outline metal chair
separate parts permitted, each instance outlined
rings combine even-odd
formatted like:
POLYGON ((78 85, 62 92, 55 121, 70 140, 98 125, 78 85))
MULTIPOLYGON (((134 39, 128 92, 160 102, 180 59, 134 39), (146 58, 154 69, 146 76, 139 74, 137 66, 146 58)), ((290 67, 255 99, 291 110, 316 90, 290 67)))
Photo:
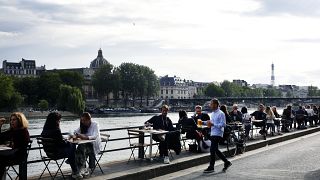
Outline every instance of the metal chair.
POLYGON ((20 169, 27 165, 27 160, 29 153, 29 151, 31 147, 33 141, 31 140, 30 139, 26 148, 27 152, 26 151, 26 156, 24 160, 18 163, 13 163, 8 165, 10 166, 7 166, 6 171, 7 171, 7 175, 11 180, 16 179, 22 179, 24 178, 20 177, 21 173, 20 172, 21 170, 20 169), (10 172, 13 172, 17 175, 14 179, 13 177, 10 173, 10 172), (17 171, 15 167, 17 165, 19 165, 19 171, 17 171))
POLYGON ((93 173, 97 166, 98 166, 102 174, 104 174, 104 173, 99 163, 101 159, 104 154, 105 152, 106 154, 106 147, 109 140, 110 136, 109 134, 101 133, 100 134, 101 142, 104 144, 103 149, 99 152, 98 156, 99 157, 95 159, 95 167, 91 170, 91 174, 93 173))
POLYGON ((130 145, 131 154, 129 158, 127 164, 131 159, 131 157, 133 157, 135 162, 135 158, 134 153, 135 149, 140 148, 144 148, 144 156, 146 159, 146 154, 145 152, 147 151, 149 144, 143 143, 144 144, 137 142, 135 142, 134 139, 138 139, 141 135, 140 132, 134 131, 136 130, 128 129, 127 128, 128 133, 129 147, 130 145))
POLYGON ((48 171, 51 178, 54 179, 57 175, 60 172, 64 180, 65 178, 65 177, 61 169, 61 167, 65 161, 65 157, 61 156, 61 154, 58 154, 57 147, 57 143, 55 139, 49 138, 38 137, 37 140, 37 141, 39 148, 41 158, 44 163, 45 167, 45 168, 42 172, 39 178, 40 179, 46 170, 48 171), (51 172, 48 167, 51 161, 54 161, 58 168, 54 175, 51 174, 51 172), (60 163, 57 161, 62 160, 60 163), (44 152, 41 151, 43 150, 44 152), (44 153, 45 151, 45 155, 44 153))

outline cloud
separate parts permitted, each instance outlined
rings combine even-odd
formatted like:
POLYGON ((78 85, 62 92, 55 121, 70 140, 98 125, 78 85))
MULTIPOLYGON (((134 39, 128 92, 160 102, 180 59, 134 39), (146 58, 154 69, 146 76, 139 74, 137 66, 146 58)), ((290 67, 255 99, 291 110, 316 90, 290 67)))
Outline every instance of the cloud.
POLYGON ((265 0, 263 1, 259 0, 255 0, 260 3, 260 7, 257 9, 249 13, 250 14, 264 16, 273 16, 284 15, 303 16, 313 16, 318 17, 320 14, 320 1, 316 0, 265 0))

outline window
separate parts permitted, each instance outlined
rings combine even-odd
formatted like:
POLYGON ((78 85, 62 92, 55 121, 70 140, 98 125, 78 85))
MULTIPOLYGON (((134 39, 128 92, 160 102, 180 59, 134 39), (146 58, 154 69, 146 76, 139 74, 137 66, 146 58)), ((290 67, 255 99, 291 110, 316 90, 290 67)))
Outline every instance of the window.
POLYGON ((171 94, 173 94, 173 90, 171 90, 171 94))
POLYGON ((168 90, 166 90, 166 94, 168 94, 168 90))
POLYGON ((161 90, 161 94, 163 94, 163 90, 161 90))

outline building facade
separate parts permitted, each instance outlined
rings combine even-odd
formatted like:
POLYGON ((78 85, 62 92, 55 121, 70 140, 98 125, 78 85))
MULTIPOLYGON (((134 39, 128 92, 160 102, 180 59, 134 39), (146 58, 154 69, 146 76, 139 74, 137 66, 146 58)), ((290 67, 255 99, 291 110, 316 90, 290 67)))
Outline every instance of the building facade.
POLYGON ((10 75, 20 77, 34 77, 38 76, 43 72, 45 71, 45 66, 36 67, 36 63, 35 60, 27 60, 23 58, 21 59, 23 60, 17 63, 15 62, 9 62, 6 60, 3 61, 2 70, 3 73, 7 75, 10 75))
POLYGON ((196 98, 196 96, 200 94, 199 93, 203 92, 204 88, 208 85, 208 83, 204 83, 196 82, 189 80, 183 80, 180 78, 176 76, 170 77, 167 75, 163 77, 160 77, 160 94, 159 98, 164 99, 189 99, 196 98))

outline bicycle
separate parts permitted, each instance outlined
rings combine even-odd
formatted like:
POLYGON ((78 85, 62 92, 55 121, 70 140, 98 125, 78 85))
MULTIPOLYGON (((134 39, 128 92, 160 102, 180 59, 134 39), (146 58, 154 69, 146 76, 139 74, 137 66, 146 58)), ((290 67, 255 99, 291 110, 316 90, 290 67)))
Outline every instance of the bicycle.
POLYGON ((238 152, 241 154, 245 152, 246 146, 246 138, 244 129, 241 124, 232 124, 232 129, 229 136, 228 135, 227 142, 227 151, 229 156, 235 156, 238 152))

